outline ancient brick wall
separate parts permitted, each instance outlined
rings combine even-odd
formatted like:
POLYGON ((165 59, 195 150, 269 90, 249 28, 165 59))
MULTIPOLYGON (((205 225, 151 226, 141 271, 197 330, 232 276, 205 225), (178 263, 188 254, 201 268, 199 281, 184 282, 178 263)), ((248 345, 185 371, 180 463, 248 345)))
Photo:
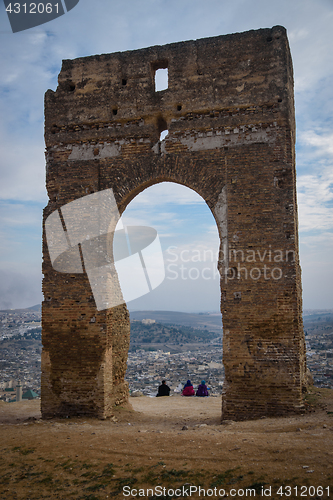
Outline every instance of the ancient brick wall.
MULTIPOLYGON (((67 203, 92 193, 112 188, 121 214, 136 195, 150 185, 164 181, 180 183, 198 192, 209 206, 215 218, 220 236, 221 309, 223 317, 223 361, 225 368, 222 419, 244 419, 299 411, 306 367, 301 311, 301 284, 298 251, 297 214, 295 176, 295 130, 292 65, 286 33, 284 27, 277 27, 144 49, 63 61, 57 92, 47 91, 45 98, 45 131, 47 165, 46 184, 50 201, 44 211, 44 219, 67 203), (168 89, 157 92, 154 84, 155 70, 168 67, 168 89), (161 130, 169 131, 164 141, 159 141, 161 130)), ((127 399, 128 393, 124 380, 130 331, 128 310, 124 304, 102 312, 97 310, 86 273, 61 273, 53 269, 44 235, 42 416, 77 414, 106 417, 112 413, 112 406, 127 399)))

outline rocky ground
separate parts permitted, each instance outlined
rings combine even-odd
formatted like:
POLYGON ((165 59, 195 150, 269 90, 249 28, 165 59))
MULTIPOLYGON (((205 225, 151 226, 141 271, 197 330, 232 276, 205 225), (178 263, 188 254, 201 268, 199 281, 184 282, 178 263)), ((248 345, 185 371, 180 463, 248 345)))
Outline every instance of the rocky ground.
POLYGON ((251 496, 274 498, 333 498, 333 390, 313 388, 307 396, 307 410, 304 415, 220 424, 221 398, 184 398, 180 396, 165 398, 131 397, 132 408, 117 408, 113 418, 104 421, 78 418, 41 421, 38 400, 18 403, 0 403, 1 458, 0 463, 0 500, 75 499, 94 500, 112 498, 136 498, 148 496, 152 498, 197 498, 206 496, 241 498, 251 496))

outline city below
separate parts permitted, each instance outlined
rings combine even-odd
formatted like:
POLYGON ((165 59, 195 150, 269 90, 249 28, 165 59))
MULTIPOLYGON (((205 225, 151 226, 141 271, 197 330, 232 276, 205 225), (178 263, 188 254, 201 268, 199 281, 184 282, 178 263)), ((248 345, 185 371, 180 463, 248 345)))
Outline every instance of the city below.
MULTIPOLYGON (((156 396, 158 387, 163 379, 171 389, 171 394, 178 393, 189 378, 195 389, 204 379, 209 389, 209 394, 213 396, 220 395, 223 387, 224 373, 222 355, 222 343, 223 339, 221 313, 202 313, 194 314, 165 311, 139 311, 131 313, 131 339, 128 357, 126 377, 131 395, 156 396)), ((0 400, 8 402, 15 401, 19 380, 24 400, 40 396, 41 340, 41 320, 40 305, 29 309, 8 310, 0 311, 0 400)), ((307 354, 307 363, 317 387, 333 388, 333 310, 307 310, 303 314, 307 354)))

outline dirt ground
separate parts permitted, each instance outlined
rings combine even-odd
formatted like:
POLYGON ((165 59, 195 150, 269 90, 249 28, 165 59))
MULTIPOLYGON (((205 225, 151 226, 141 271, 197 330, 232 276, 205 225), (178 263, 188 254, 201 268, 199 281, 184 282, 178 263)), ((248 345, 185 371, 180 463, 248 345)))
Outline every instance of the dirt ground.
POLYGON ((135 498, 148 496, 152 498, 196 498, 210 496, 214 498, 256 496, 279 499, 286 498, 333 498, 333 390, 313 388, 306 398, 308 408, 304 415, 220 424, 221 398, 185 398, 178 396, 159 398, 138 397, 129 399, 133 408, 116 408, 112 419, 102 420, 80 418, 41 420, 38 400, 16 403, 0 403, 0 475, 0 500, 70 499, 96 500, 110 498, 135 498))

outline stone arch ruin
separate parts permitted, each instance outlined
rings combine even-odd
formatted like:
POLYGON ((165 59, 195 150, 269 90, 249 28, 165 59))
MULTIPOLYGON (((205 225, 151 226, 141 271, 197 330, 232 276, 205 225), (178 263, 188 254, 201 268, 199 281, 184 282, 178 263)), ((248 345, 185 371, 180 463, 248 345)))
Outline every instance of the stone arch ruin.
POLYGON ((299 263, 295 174, 295 128, 292 63, 285 28, 276 26, 272 28, 142 49, 63 61, 57 91, 48 90, 45 97, 45 132, 47 164, 46 182, 49 200, 44 212, 42 338, 42 417, 80 415, 104 418, 110 416, 114 406, 128 399, 128 388, 124 380, 130 331, 128 310, 125 304, 98 311, 84 265, 81 243, 76 244, 77 257, 81 259, 83 271, 58 272, 52 265, 44 223, 54 213, 65 235, 67 220, 61 208, 68 203, 111 188, 120 214, 139 192, 152 184, 167 181, 183 184, 199 193, 210 208, 217 222, 221 243, 218 266, 221 276, 221 309, 223 317, 225 382, 223 392, 222 419, 238 420, 285 414, 301 410, 306 368, 305 347, 302 323, 301 276, 299 263), (161 68, 168 68, 168 89, 155 91, 155 72, 161 68), (167 128, 168 136, 159 142, 160 133, 167 128))

